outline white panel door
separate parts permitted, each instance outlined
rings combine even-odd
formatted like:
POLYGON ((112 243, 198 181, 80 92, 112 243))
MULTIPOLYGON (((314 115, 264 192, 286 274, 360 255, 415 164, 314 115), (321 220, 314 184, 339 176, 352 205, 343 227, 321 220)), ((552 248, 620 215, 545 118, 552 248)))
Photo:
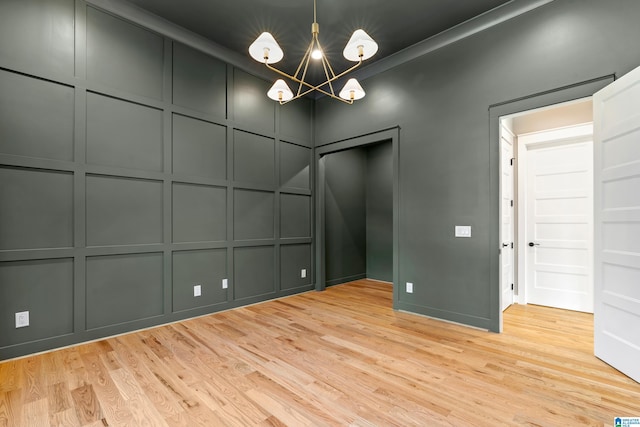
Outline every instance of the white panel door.
POLYGON ((526 245, 524 249, 526 262, 526 299, 528 303, 593 313, 593 157, 592 124, 583 125, 520 136, 519 141, 527 148, 526 161, 526 245))
POLYGON ((595 179, 595 299, 594 327, 595 355, 635 380, 640 382, 640 68, 637 68, 594 95, 595 179))
POLYGON ((502 296, 501 303, 503 311, 513 303, 514 299, 514 234, 515 230, 514 211, 514 176, 513 172, 514 150, 514 135, 506 128, 501 126, 500 132, 501 152, 501 168, 500 172, 501 180, 501 246, 500 250, 501 258, 501 282, 502 296))

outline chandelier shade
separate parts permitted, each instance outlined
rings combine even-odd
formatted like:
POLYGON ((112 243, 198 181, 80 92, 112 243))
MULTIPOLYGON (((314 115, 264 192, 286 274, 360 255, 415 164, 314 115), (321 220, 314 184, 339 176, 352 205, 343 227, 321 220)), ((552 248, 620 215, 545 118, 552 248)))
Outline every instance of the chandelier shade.
POLYGON ((347 82, 343 88, 338 95, 343 99, 348 100, 357 100, 361 99, 366 95, 362 87, 359 83, 355 78, 350 78, 347 82))
POLYGON ((278 79, 270 89, 267 93, 268 97, 276 101, 285 102, 289 101, 295 96, 289 87, 283 79, 278 79))
POLYGON ((313 0, 314 14, 314 20, 311 26, 312 38, 294 74, 290 74, 276 68, 272 65, 280 61, 285 56, 283 51, 273 36, 268 32, 263 32, 249 47, 249 53, 252 58, 283 77, 293 82, 298 86, 294 93, 283 79, 278 79, 267 93, 268 97, 283 104, 301 97, 315 91, 348 104, 364 97, 365 93, 362 87, 355 78, 349 79, 343 89, 337 95, 334 86, 335 82, 360 66, 364 60, 371 58, 378 51, 378 45, 363 29, 356 30, 347 43, 343 51, 344 56, 347 60, 357 62, 347 69, 336 74, 320 44, 319 37, 319 25, 316 19, 316 0, 313 0), (311 59, 320 63, 324 74, 325 80, 319 84, 313 84, 307 81, 309 65, 311 59))
POLYGON ((264 62, 268 64, 278 63, 283 57, 284 53, 272 35, 268 32, 264 32, 250 45, 249 50, 250 56, 255 60, 259 62, 264 62))
POLYGON ((359 29, 354 32, 343 51, 343 55, 347 60, 357 62, 361 60, 365 60, 370 58, 378 51, 378 45, 363 29, 359 29))

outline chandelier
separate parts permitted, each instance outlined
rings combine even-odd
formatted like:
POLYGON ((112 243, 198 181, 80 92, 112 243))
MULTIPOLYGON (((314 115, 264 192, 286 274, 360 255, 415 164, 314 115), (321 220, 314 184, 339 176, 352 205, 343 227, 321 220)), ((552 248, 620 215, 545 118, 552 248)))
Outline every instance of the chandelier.
POLYGON ((283 104, 301 97, 315 91, 348 104, 364 97, 365 93, 362 87, 355 78, 349 79, 337 96, 334 89, 334 82, 359 67, 363 61, 373 56, 378 51, 378 44, 364 31, 360 28, 354 32, 343 51, 343 56, 348 60, 357 63, 337 75, 334 71, 322 49, 318 39, 319 27, 316 16, 316 0, 314 0, 314 20, 311 27, 312 39, 295 73, 291 75, 272 66, 283 58, 284 53, 272 35, 265 31, 249 46, 249 55, 258 62, 264 63, 267 68, 292 81, 298 86, 295 95, 283 79, 278 79, 267 93, 268 97, 283 104), (311 59, 321 62, 326 80, 319 84, 311 84, 305 80, 311 59))

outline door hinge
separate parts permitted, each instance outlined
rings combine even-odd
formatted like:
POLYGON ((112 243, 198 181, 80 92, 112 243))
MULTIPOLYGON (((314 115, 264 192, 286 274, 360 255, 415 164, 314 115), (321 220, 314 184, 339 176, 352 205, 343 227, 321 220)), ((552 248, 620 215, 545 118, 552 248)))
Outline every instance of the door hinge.
POLYGON ((514 200, 511 200, 510 202, 510 206, 513 207, 514 207, 514 200))
POLYGON ((514 289, 514 285, 512 282, 511 287, 512 292, 514 289))

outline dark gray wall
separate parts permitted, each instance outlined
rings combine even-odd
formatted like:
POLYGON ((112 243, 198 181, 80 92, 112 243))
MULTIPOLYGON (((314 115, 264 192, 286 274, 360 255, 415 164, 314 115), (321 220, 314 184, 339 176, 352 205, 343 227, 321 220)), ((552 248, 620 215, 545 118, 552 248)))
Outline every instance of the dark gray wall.
POLYGON ((367 277, 372 279, 393 281, 393 195, 392 146, 391 141, 332 153, 324 156, 325 181, 325 274, 327 286, 367 277))
POLYGON ((367 151, 363 148, 354 148, 324 156, 325 180, 325 269, 326 286, 330 286, 366 277, 366 187, 367 151))
POLYGON ((75 0, 25 0, 0 3, 0 359, 26 354, 312 289, 311 183, 312 127, 313 101, 304 100, 281 107, 265 97, 269 83, 152 32, 75 0), (29 310, 31 327, 15 329, 14 312, 29 310), (193 297, 193 285, 202 285, 202 297, 193 297), (222 289, 223 278, 229 279, 229 289, 222 289))
POLYGON ((367 147, 366 194, 366 274, 367 278, 391 282, 393 281, 393 180, 392 146, 391 141, 367 147))
MULTIPOLYGON (((142 28, 89 7, 81 0, 29 0, 0 2, 0 359, 114 334, 312 288, 310 279, 299 278, 299 269, 311 264, 311 228, 304 209, 312 203, 310 160, 312 102, 300 101, 279 108, 264 97, 268 83, 142 28), (30 310, 32 327, 14 329, 14 312, 30 310), (204 286, 201 299, 190 297, 195 281, 204 286), (230 278, 230 290, 218 289, 221 277, 230 278), (260 213, 256 225, 250 217, 254 208, 260 213), (88 308, 98 302, 104 306, 92 312, 88 308), (140 302, 134 308, 125 299, 140 302)), ((413 295, 400 290, 396 307, 487 328, 497 329, 497 248, 491 243, 497 235, 497 146, 490 142, 488 106, 610 74, 622 75, 639 64, 640 2, 633 0, 556 0, 550 4, 364 81, 367 97, 351 107, 324 98, 315 104, 316 146, 400 125, 399 283, 414 282, 413 295), (460 240, 452 237, 455 224, 472 225, 473 238, 460 240)))
POLYGON ((352 106, 344 106, 329 99, 320 99, 316 105, 316 146, 322 145, 400 125, 399 154, 400 203, 399 212, 399 276, 400 286, 397 308, 495 330, 499 324, 497 297, 497 243, 498 159, 497 143, 489 140, 489 106, 614 73, 619 76, 640 65, 640 50, 636 47, 640 34, 637 18, 640 14, 640 2, 633 0, 558 0, 364 81, 367 97, 352 106), (453 232, 455 225, 472 225, 472 239, 456 239, 453 232), (405 282, 414 282, 414 294, 405 293, 405 282))

